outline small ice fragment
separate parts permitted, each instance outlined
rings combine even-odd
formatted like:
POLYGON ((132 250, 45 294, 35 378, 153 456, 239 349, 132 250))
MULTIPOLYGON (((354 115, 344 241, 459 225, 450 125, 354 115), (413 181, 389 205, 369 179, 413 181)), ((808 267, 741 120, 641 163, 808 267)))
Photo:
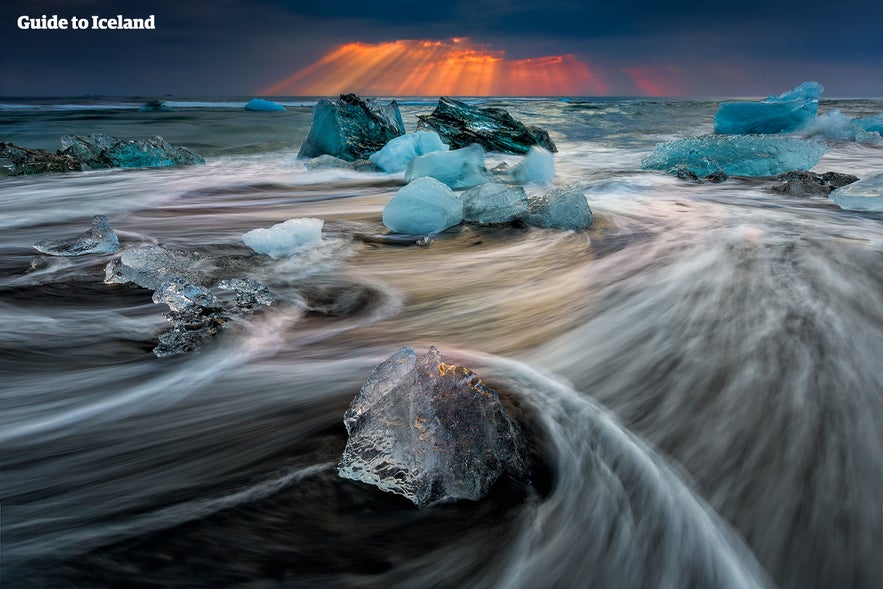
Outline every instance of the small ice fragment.
POLYGON ((487 183, 463 192, 460 196, 464 209, 464 221, 482 224, 508 223, 514 220, 527 210, 528 200, 523 187, 506 185, 497 183, 487 183))
POLYGON ((512 171, 512 176, 514 181, 520 184, 527 184, 531 183, 540 184, 550 184, 554 177, 555 171, 553 155, 547 150, 541 147, 532 146, 521 162, 516 165, 512 171))
POLYGON ((566 186, 554 189, 542 196, 529 199, 528 211, 521 217, 527 224, 538 227, 568 230, 580 230, 590 228, 593 222, 593 216, 584 193, 579 183, 573 183, 566 186))
POLYGON ((829 194, 829 198, 842 208, 846 210, 870 212, 883 212, 883 173, 879 173, 834 190, 829 194))
POLYGON ((323 220, 314 218, 294 218, 267 228, 259 228, 248 232, 242 236, 242 240, 257 253, 268 255, 274 259, 292 254, 300 247, 321 241, 322 235, 323 220))
POLYGON ((431 177, 455 189, 470 188, 489 181, 484 164, 484 149, 477 143, 464 148, 450 151, 440 151, 416 157, 409 162, 405 174, 405 181, 409 182, 422 177, 431 177))
POLYGON ((449 146, 441 141, 438 133, 431 131, 416 131, 418 132, 404 135, 392 139, 379 151, 371 155, 368 159, 384 172, 391 173, 403 172, 415 157, 435 152, 449 150, 449 146))
POLYGON ((245 105, 244 110, 251 111, 272 111, 285 112, 286 108, 282 105, 275 102, 260 98, 254 98, 245 105))
POLYGON ((76 256, 95 253, 112 253, 119 250, 119 241, 115 232, 111 227, 106 216, 102 215, 95 215, 92 219, 92 225, 89 230, 72 238, 56 240, 44 240, 36 243, 33 247, 42 253, 57 256, 76 256))
POLYGON ((398 191, 384 208, 382 215, 383 222, 392 232, 415 235, 436 233, 460 223, 463 219, 463 204, 448 186, 430 177, 423 177, 415 180, 398 191))

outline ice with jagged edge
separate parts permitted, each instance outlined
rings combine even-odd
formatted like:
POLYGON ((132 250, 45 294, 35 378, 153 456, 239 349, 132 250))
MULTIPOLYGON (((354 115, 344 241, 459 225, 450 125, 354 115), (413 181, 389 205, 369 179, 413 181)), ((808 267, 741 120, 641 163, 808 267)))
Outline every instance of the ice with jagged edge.
POLYGON ((385 226, 395 233, 418 235, 436 233, 460 223, 463 219, 464 211, 462 202, 447 185, 431 177, 421 177, 399 189, 382 211, 382 220, 385 226))
POLYGON ((90 229, 74 237, 56 240, 42 240, 32 246, 41 253, 56 256, 76 256, 97 253, 114 253, 120 249, 118 236, 110 225, 107 217, 103 215, 94 215, 90 229))
POLYGON ((198 254, 169 250, 153 244, 124 250, 118 258, 109 262, 105 269, 105 284, 120 284, 131 282, 155 291, 162 283, 179 278, 195 283, 202 282, 206 261, 204 257, 198 254))
POLYGON ((431 177, 445 184, 454 189, 463 189, 470 188, 489 181, 484 163, 485 150, 479 145, 474 144, 460 149, 448 151, 440 151, 416 157, 406 166, 405 181, 409 182, 424 177, 431 177))
POLYGON ((172 311, 182 312, 194 307, 212 307, 217 304, 214 296, 207 288, 193 284, 180 277, 163 283, 156 289, 152 297, 153 302, 158 304, 166 303, 172 311))
POLYGON ((512 171, 512 177, 513 181, 519 184, 550 184, 554 178, 555 170, 553 155, 547 150, 541 147, 535 146, 531 146, 524 158, 516 165, 512 171))
POLYGON ((850 119, 839 110, 833 110, 820 116, 808 120, 794 132, 803 136, 863 143, 881 143, 881 134, 876 131, 868 131, 854 120, 850 119))
POLYGON ((581 230, 589 228, 593 223, 593 215, 585 195, 580 184, 576 182, 552 190, 541 196, 529 199, 527 211, 520 217, 529 225, 545 228, 568 230, 581 230))
POLYGON ((860 126, 864 130, 870 132, 876 132, 883 135, 883 114, 878 114, 872 116, 853 119, 853 122, 860 126))
POLYGON ((274 259, 290 255, 304 246, 320 242, 322 237, 323 220, 314 218, 294 218, 267 228, 257 228, 242 235, 242 241, 257 253, 267 255, 274 259))
POLYGON ((747 101, 721 102, 714 118, 714 131, 718 134, 772 134, 792 131, 816 116, 820 97, 825 87, 815 82, 804 82, 795 88, 778 96, 771 96, 762 101, 747 101))
POLYGON ((404 135, 392 139, 379 151, 369 156, 368 160, 373 163, 381 170, 388 173, 397 173, 405 171, 409 163, 416 157, 436 152, 449 150, 449 146, 442 141, 437 132, 431 131, 418 130, 417 132, 404 135))
POLYGON ((282 105, 278 103, 261 98, 253 98, 244 106, 244 110, 251 111, 285 112, 286 108, 282 105))
POLYGON ((829 198, 839 206, 846 210, 869 212, 883 212, 883 173, 879 173, 834 190, 829 194, 829 198))
POLYGON ((512 222, 521 216, 528 208, 528 199, 523 187, 497 183, 487 183, 465 191, 460 195, 460 199, 463 203, 464 221, 482 224, 496 224, 512 222))

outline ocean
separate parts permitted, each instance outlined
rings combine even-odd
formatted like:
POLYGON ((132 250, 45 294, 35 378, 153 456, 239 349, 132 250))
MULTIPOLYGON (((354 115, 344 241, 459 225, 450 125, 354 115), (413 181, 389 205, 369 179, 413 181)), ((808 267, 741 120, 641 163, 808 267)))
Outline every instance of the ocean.
MULTIPOLYGON (((463 225, 439 234, 428 247, 362 242, 356 233, 382 233, 381 210, 404 182, 401 174, 309 169, 295 156, 310 127, 314 98, 279 99, 287 113, 242 111, 247 98, 165 98, 174 112, 136 112, 144 98, 0 99, 0 140, 55 151, 60 135, 98 133, 127 137, 161 136, 205 156, 206 166, 155 169, 116 169, 0 179, 0 578, 4 587, 794 587, 880 587, 883 552, 883 214, 846 212, 824 197, 800 198, 771 193, 769 178, 693 183, 639 166, 658 142, 710 133, 718 101, 611 98, 469 100, 506 109, 517 119, 547 129, 557 145, 555 184, 581 182, 596 220, 585 232, 463 225), (495 388, 530 439, 531 481, 500 478, 485 499, 416 508, 406 499, 337 476, 336 465, 347 439, 342 416, 371 369, 405 344, 423 352, 432 344, 495 388), (146 288, 104 284, 104 267, 119 254, 42 258, 33 243, 80 234, 96 214, 106 215, 125 249, 147 244, 217 256, 251 256, 242 234, 298 216, 325 220, 323 242, 290 258, 248 257, 247 274, 268 286, 276 302, 264 311, 232 322, 216 340, 192 353, 158 359, 151 351, 168 323, 146 288), (335 305, 345 295, 357 303, 335 305)), ((883 171, 883 145, 837 141, 814 169, 866 176, 883 171)), ((821 100, 820 112, 838 109, 852 118, 883 112, 883 100, 821 100)), ((435 98, 399 99, 407 131, 434 108, 435 98)), ((488 168, 519 157, 489 153, 488 168)))

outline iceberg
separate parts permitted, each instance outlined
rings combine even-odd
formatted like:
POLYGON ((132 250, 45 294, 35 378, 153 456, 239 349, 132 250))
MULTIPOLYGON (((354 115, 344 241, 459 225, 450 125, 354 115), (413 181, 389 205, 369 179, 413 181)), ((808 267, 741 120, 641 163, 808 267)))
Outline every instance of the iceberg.
POLYGON ((550 184, 554 177, 555 172, 553 156, 549 151, 541 147, 532 146, 528 151, 523 160, 516 165, 512 171, 512 177, 514 181, 520 184, 527 184, 531 183, 540 184, 550 184))
POLYGON ((864 130, 868 132, 876 132, 883 135, 883 114, 878 114, 873 116, 853 119, 853 122, 859 126, 864 130))
POLYGON ((259 228, 248 232, 242 236, 242 241, 257 253, 268 255, 273 258, 277 258, 290 255, 303 246, 319 242, 322 238, 323 220, 314 218, 294 218, 267 228, 259 228))
POLYGON ((463 220, 463 204, 448 186, 429 176, 417 179, 398 190, 384 208, 382 214, 382 220, 385 226, 395 233, 418 235, 436 233, 458 224, 463 220))
POLYGON ((463 192, 459 198, 463 203, 464 221, 482 224, 495 224, 512 222, 521 216, 528 208, 528 200, 524 190, 521 186, 512 186, 496 183, 487 183, 463 192))
POLYGON ((312 124, 307 138, 298 152, 298 158, 311 158, 326 154, 332 155, 348 161, 363 159, 378 151, 392 139, 404 134, 404 124, 397 103, 393 100, 390 104, 382 105, 364 101, 354 94, 342 95, 334 101, 320 100, 314 108, 312 124))
POLYGON ((439 99, 435 110, 429 115, 418 115, 418 129, 434 130, 440 135, 443 141, 455 149, 477 143, 487 150, 513 154, 525 154, 534 144, 555 153, 557 149, 546 131, 534 126, 528 126, 515 119, 505 110, 500 108, 472 106, 445 96, 439 99))
POLYGON ((488 182, 484 162, 484 150, 478 144, 473 144, 467 147, 450 151, 440 151, 416 157, 409 163, 405 172, 405 181, 410 182, 421 177, 431 177, 442 182, 455 189, 464 189, 488 182))
POLYGON ((105 215, 95 215, 92 219, 91 229, 72 238, 56 240, 45 240, 35 243, 33 247, 39 252, 55 256, 76 256, 95 253, 112 253, 118 251, 120 246, 118 238, 105 215))
POLYGON ((883 212, 883 172, 881 172, 837 189, 829 193, 829 198, 844 210, 868 212, 883 212))
POLYGON ((0 142, 0 177, 41 174, 42 173, 78 171, 82 169, 79 161, 66 155, 58 155, 43 150, 27 148, 4 142, 0 142))
POLYGON ((124 250, 119 257, 108 263, 105 269, 105 284, 121 284, 131 282, 154 291, 164 283, 180 278, 192 283, 203 283, 207 261, 201 256, 196 254, 170 250, 154 245, 148 245, 124 250))
POLYGON ((338 465, 338 476, 373 485, 384 491, 398 494, 405 497, 421 508, 439 501, 464 499, 476 501, 485 496, 493 483, 504 473, 517 477, 525 477, 526 469, 520 431, 507 414, 496 392, 484 383, 468 368, 446 363, 435 346, 419 358, 411 348, 403 348, 375 368, 364 383, 344 415, 348 439, 338 465))
POLYGON ((805 171, 794 171, 777 175, 776 179, 783 184, 770 186, 769 191, 791 196, 805 197, 818 196, 826 196, 833 190, 857 181, 858 177, 846 174, 834 172, 828 172, 821 174, 805 171))
POLYGON ((880 133, 875 131, 868 131, 854 121, 848 118, 840 110, 833 110, 822 115, 808 120, 797 129, 795 133, 809 137, 818 137, 824 139, 851 141, 863 143, 878 143, 882 140, 880 133))
POLYGON ((568 230, 582 230, 591 227, 593 220, 593 216, 585 195, 579 183, 573 183, 562 187, 554 189, 542 196, 529 199, 528 208, 522 217, 525 223, 532 226, 568 230))
POLYGON ((721 172, 731 176, 773 176, 789 171, 811 169, 828 150, 827 146, 822 142, 775 135, 717 135, 692 138, 657 144, 652 153, 642 161, 641 169, 652 169, 675 173, 682 168, 702 177, 721 172))
POLYGON ((718 134, 772 134, 792 131, 816 116, 820 97, 824 89, 822 85, 815 82, 805 82, 795 88, 776 97, 772 96, 760 102, 745 101, 720 103, 718 110, 714 118, 714 131, 718 134))
POLYGON ((138 112, 169 112, 174 110, 162 101, 158 100, 150 100, 145 103, 138 108, 138 112))
POLYGON ((260 98, 253 98, 244 106, 244 110, 249 111, 264 111, 285 112, 286 108, 282 105, 275 102, 260 98))
POLYGON ((391 140, 379 151, 367 158, 381 170, 388 173, 396 173, 404 171, 408 165, 415 157, 435 152, 449 150, 449 146, 443 143, 437 132, 432 131, 418 131, 414 133, 406 134, 391 140))
POLYGON ((61 137, 59 155, 69 156, 80 162, 83 169, 97 169, 115 167, 163 167, 170 166, 204 164, 206 160, 184 147, 175 147, 168 144, 163 138, 158 136, 146 139, 121 139, 116 137, 98 134, 94 134, 87 136, 70 135, 61 137))

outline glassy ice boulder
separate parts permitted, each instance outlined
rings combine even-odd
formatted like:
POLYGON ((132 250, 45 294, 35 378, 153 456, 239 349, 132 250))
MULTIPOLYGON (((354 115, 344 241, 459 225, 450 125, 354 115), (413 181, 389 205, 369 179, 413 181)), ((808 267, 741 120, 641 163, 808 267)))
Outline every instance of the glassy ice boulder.
POLYGON ((404 124, 397 104, 394 100, 386 106, 364 101, 354 94, 346 94, 335 100, 320 100, 313 110, 313 121, 307 138, 299 150, 298 158, 312 158, 325 154, 333 155, 348 161, 363 159, 378 151, 392 139, 404 134, 404 124))
POLYGON ((419 131, 397 137, 391 140, 379 151, 367 158, 381 170, 388 173, 395 173, 404 171, 408 165, 415 157, 435 152, 449 150, 449 146, 442 142, 438 134, 433 131, 419 131))
POLYGON ((30 175, 53 172, 81 171, 80 162, 70 156, 53 154, 47 151, 22 147, 10 143, 0 142, 0 177, 11 176, 30 175))
POLYGON ((756 102, 751 101, 721 102, 714 118, 714 131, 718 134, 772 134, 792 131, 816 116, 820 97, 824 89, 822 85, 815 82, 805 82, 795 88, 776 97, 771 96, 762 101, 756 102))
POLYGON ((523 160, 516 165, 512 171, 512 178, 516 183, 523 184, 550 184, 554 178, 555 172, 553 155, 547 150, 541 147, 532 146, 528 151, 523 160))
POLYGON ((589 228, 593 223, 593 216, 585 195, 579 183, 573 183, 568 185, 554 189, 542 196, 529 199, 527 211, 521 216, 524 222, 532 226, 568 230, 581 230, 589 228))
POLYGON ((822 142, 775 135, 714 135, 678 140, 657 145, 651 154, 642 161, 642 169, 662 170, 672 174, 683 168, 703 178, 719 171, 731 176, 772 176, 795 170, 807 170, 813 167, 828 150, 827 146, 822 142))
POLYGON ((419 358, 411 348, 405 347, 374 369, 345 413, 344 422, 349 437, 337 469, 341 477, 374 485, 382 490, 405 496, 420 508, 441 500, 480 500, 502 473, 507 472, 515 476, 523 476, 525 470, 520 432, 508 416, 496 392, 485 384, 468 368, 445 363, 435 346, 419 358))
POLYGON ((430 177, 421 177, 399 189, 383 210, 382 219, 385 226, 395 233, 418 235, 436 233, 460 223, 463 219, 463 204, 448 186, 430 177))
POLYGON ((92 224, 90 229, 74 237, 57 240, 45 240, 35 243, 33 247, 42 253, 57 256, 76 256, 95 253, 112 253, 119 250, 119 241, 115 232, 104 215, 95 215, 92 219, 92 224))
POLYGON ((854 122, 866 131, 879 133, 883 136, 883 114, 878 114, 873 116, 853 119, 854 122))
POLYGON ((496 183, 487 183, 465 191, 460 195, 460 199, 463 203, 464 221, 484 224, 509 223, 520 217, 527 210, 528 200, 523 187, 496 183))
POLYGON ((314 218, 294 218, 267 228, 259 228, 248 232, 242 236, 243 242, 258 253, 268 255, 273 258, 277 258, 290 255, 303 246, 319 242, 322 238, 323 220, 314 218))
POLYGON ((175 147, 168 144, 163 138, 158 136, 146 139, 121 139, 116 137, 98 134, 86 136, 72 135, 61 137, 59 155, 67 155, 79 161, 84 169, 97 169, 115 167, 162 167, 184 165, 204 164, 206 160, 184 147, 175 147))
POLYGON ((207 260, 198 254, 169 250, 153 244, 124 250, 119 258, 109 262, 105 269, 105 284, 120 284, 132 282, 140 286, 154 290, 164 283, 180 278, 192 283, 202 283, 205 278, 207 260))
POLYGON ((467 147, 450 151, 439 151, 416 157, 410 161, 405 172, 405 181, 409 182, 422 177, 431 177, 455 189, 461 189, 470 188, 489 181, 484 164, 484 149, 479 145, 473 144, 467 147))
POLYGON ((418 128, 437 131, 443 141, 455 149, 465 147, 474 143, 481 145, 485 150, 514 154, 525 154, 531 146, 537 145, 555 153, 557 149, 546 131, 534 126, 528 126, 513 118, 506 110, 499 108, 474 106, 446 97, 442 97, 431 115, 418 115, 418 128))
POLYGON ((848 118, 840 110, 834 110, 808 120, 797 129, 795 133, 809 137, 866 143, 881 143, 881 136, 879 132, 866 130, 855 121, 848 118))
POLYGON ((262 111, 285 112, 286 108, 281 104, 261 98, 253 98, 244 106, 244 110, 251 111, 262 111))
POLYGON ((883 173, 879 173, 834 190, 829 195, 830 199, 843 209, 855 211, 874 212, 883 212, 883 173))

